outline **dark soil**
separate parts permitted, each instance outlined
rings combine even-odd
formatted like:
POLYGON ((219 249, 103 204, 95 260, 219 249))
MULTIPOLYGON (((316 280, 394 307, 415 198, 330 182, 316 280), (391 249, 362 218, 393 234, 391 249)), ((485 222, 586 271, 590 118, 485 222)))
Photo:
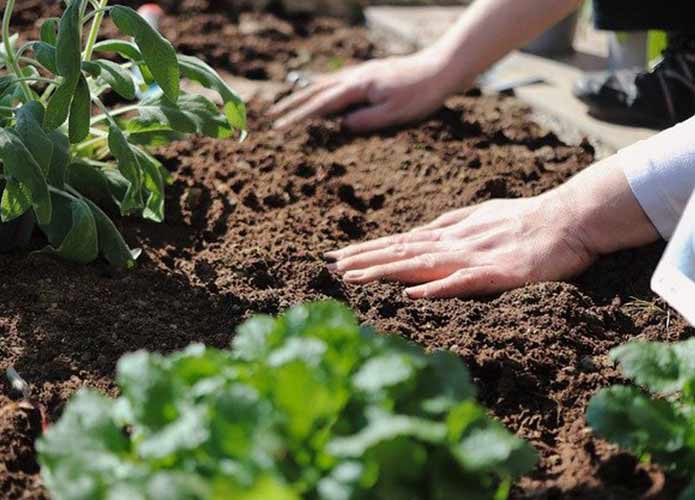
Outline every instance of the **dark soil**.
MULTIPOLYGON (((120 355, 141 348, 169 353, 196 341, 223 348, 230 343, 235 326, 255 313, 275 314, 298 302, 332 297, 348 303, 364 321, 387 333, 402 335, 429 348, 446 348, 458 353, 472 370, 483 403, 513 431, 530 440, 543 456, 539 468, 516 484, 513 499, 673 499, 680 484, 590 435, 583 417, 587 401, 598 389, 622 380, 606 356, 609 349, 632 339, 677 340, 693 334, 678 317, 670 316, 649 290, 649 279, 662 250, 661 244, 604 258, 573 283, 548 283, 531 285, 490 298, 413 302, 404 298, 399 284, 348 287, 326 270, 321 254, 350 242, 405 230, 448 210, 493 198, 532 196, 558 185, 593 161, 589 144, 571 146, 529 121, 527 110, 512 98, 470 96, 454 98, 433 118, 416 126, 365 137, 350 136, 335 121, 313 121, 283 133, 272 130, 264 112, 269 103, 250 103, 251 136, 243 143, 198 139, 177 143, 159 152, 158 156, 174 174, 175 182, 168 192, 167 223, 158 225, 131 219, 117 221, 131 244, 145 249, 137 269, 116 274, 103 264, 79 267, 38 255, 0 255, 0 370, 13 365, 33 386, 34 396, 46 407, 51 421, 57 418, 68 397, 85 384, 114 395, 114 368, 120 355)), ((13 404, 9 386, 0 381, 0 498, 45 498, 31 447, 38 432, 36 413, 13 404)), ((212 36, 216 48, 224 45, 212 36)))

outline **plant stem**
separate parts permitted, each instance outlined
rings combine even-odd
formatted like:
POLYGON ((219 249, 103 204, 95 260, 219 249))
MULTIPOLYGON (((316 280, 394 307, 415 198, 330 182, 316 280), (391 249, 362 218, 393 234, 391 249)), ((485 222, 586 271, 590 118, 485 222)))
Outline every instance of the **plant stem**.
POLYGON ((48 78, 40 77, 24 77, 22 78, 18 78, 17 81, 21 83, 22 82, 40 82, 52 84, 57 84, 57 80, 48 78))
MULTIPOLYGON (((118 116, 136 110, 141 106, 137 105, 128 105, 130 106, 125 106, 114 110, 110 112, 110 116, 118 116)), ((108 119, 108 116, 106 114, 102 114, 96 116, 92 118, 91 123, 93 125, 100 122, 108 119)))
POLYGON ((84 54, 84 60, 88 61, 91 59, 100 28, 105 14, 105 8, 108 4, 108 0, 100 0, 98 9, 93 21, 90 32, 88 36, 87 42, 84 54))
POLYGON ((112 115, 103 103, 98 97, 94 96, 93 95, 92 100, 101 111, 105 117, 110 123, 113 126, 118 128, 118 125, 112 115))
MULTIPOLYGON (((7 0, 2 23, 2 36, 5 49, 8 67, 11 68, 16 76, 21 77, 22 75, 21 71, 14 54, 10 40, 10 25, 13 9, 14 11, 15 0, 7 0)), ((26 82, 20 82, 20 85, 27 101, 32 100, 32 96, 31 91, 26 82)))

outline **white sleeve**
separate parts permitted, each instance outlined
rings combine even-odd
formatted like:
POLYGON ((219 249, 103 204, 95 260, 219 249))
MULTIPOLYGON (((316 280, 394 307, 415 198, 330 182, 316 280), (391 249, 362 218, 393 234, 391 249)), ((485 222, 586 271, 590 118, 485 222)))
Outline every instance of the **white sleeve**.
POLYGON ((632 190, 643 209, 663 238, 668 240, 672 235, 691 195, 695 189, 695 117, 692 118, 649 139, 640 142, 621 150, 618 154, 626 176, 632 190))

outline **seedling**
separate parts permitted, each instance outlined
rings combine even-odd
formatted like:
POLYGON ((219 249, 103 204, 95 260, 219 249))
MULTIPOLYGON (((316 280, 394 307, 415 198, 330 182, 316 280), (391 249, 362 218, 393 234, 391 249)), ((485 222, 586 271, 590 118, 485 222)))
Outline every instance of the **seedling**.
POLYGON ((92 262, 101 254, 112 266, 128 268, 133 266, 140 251, 130 249, 106 212, 117 211, 123 216, 134 215, 158 222, 164 219, 164 189, 171 176, 147 150, 188 134, 201 134, 217 138, 226 138, 245 130, 245 108, 241 99, 207 64, 196 58, 177 54, 171 44, 134 10, 123 6, 108 6, 108 0, 70 0, 61 19, 48 19, 41 25, 40 40, 18 44, 18 37, 9 32, 15 0, 8 0, 3 16, 0 67, 6 71, 0 78, 0 186, 0 217, 3 222, 12 221, 30 213, 29 224, 37 224, 49 242, 42 252, 80 263, 92 262), (219 93, 223 109, 204 96, 187 94, 180 89, 181 78, 193 80, 219 93), (132 40, 97 40, 101 25, 108 14, 121 32, 132 40), (156 83, 163 95, 137 101, 138 89, 132 71, 135 67, 143 75, 143 87, 156 83), (125 104, 109 109, 101 98, 110 90, 125 104))
POLYGON ((671 344, 663 343, 634 342, 614 349, 611 353, 612 358, 620 363, 625 375, 644 389, 632 386, 615 386, 602 390, 590 402, 587 412, 588 423, 599 435, 633 452, 642 459, 655 461, 674 473, 690 480, 690 486, 680 495, 680 500, 691 500, 695 498, 695 482, 692 478, 692 473, 695 468, 695 360, 695 338, 683 342, 671 344))
POLYGON ((360 325, 351 313, 335 302, 297 306, 279 318, 257 317, 240 327, 230 352, 195 346, 167 357, 143 351, 125 356, 118 362, 117 377, 121 396, 114 401, 94 391, 81 391, 68 403, 61 418, 37 444, 45 484, 56 499, 110 499, 129 494, 138 498, 222 499, 227 498, 290 500, 470 499, 501 500, 507 498, 513 478, 530 471, 538 457, 532 447, 506 430, 475 402, 475 392, 466 368, 451 352, 429 354, 399 338, 378 335, 360 325))

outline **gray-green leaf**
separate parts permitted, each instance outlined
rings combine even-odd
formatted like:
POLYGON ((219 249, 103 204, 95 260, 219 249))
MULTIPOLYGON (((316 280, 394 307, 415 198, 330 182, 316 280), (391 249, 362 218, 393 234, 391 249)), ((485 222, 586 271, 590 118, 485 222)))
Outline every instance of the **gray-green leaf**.
POLYGON ((131 73, 118 64, 108 60, 99 59, 93 62, 100 66, 102 71, 100 77, 118 94, 125 99, 130 100, 135 99, 136 94, 134 81, 131 73))
POLYGON ((111 152, 118 162, 118 166, 121 173, 130 183, 128 190, 124 198, 121 202, 121 211, 124 215, 143 208, 142 190, 142 170, 134 151, 121 130, 117 127, 111 125, 109 133, 108 143, 111 152))
POLYGON ((212 89, 218 92, 224 103, 224 112, 230 125, 240 130, 246 130, 246 110, 244 102, 234 90, 218 75, 216 71, 204 62, 195 57, 183 55, 178 55, 178 62, 181 73, 184 77, 197 82, 208 88, 212 89))
POLYGON ((138 107, 139 117, 132 120, 140 128, 146 128, 156 124, 166 125, 174 130, 185 133, 196 133, 215 138, 225 138, 231 136, 231 130, 227 121, 223 115, 219 113, 217 106, 204 96, 183 94, 175 105, 164 96, 146 100, 138 107))
POLYGON ((70 109, 69 128, 69 138, 71 143, 75 144, 80 142, 86 138, 89 134, 91 114, 91 98, 88 84, 84 76, 80 75, 73 98, 70 109))
POLYGON ((110 264, 116 268, 127 269, 134 267, 135 262, 141 253, 140 249, 131 250, 116 227, 106 214, 95 204, 86 198, 86 202, 92 212, 96 223, 98 234, 99 251, 110 264))
POLYGON ((56 18, 51 18, 44 21, 41 26, 40 31, 40 37, 41 41, 46 43, 52 46, 55 46, 57 42, 57 34, 59 26, 59 20, 56 18))
POLYGON ((133 9, 122 6, 114 6, 111 11, 111 16, 116 25, 124 34, 134 37, 135 41, 141 52, 144 59, 154 78, 164 93, 171 101, 176 102, 180 91, 179 85, 180 75, 175 51, 173 47, 167 40, 133 9))
POLYGON ((49 175, 54 148, 53 143, 42 127, 45 111, 42 104, 38 101, 30 101, 22 106, 16 113, 16 129, 17 133, 34 157, 46 176, 49 175))
POLYGON ((5 175, 21 183, 26 189, 30 197, 39 223, 45 224, 51 221, 52 213, 52 206, 45 174, 30 152, 16 134, 7 129, 0 129, 0 157, 4 163, 5 175))
POLYGON ((67 260, 82 264, 90 263, 98 257, 98 236, 96 222, 88 205, 84 200, 66 197, 52 192, 52 199, 55 210, 54 217, 50 224, 40 226, 49 239, 51 245, 44 248, 41 252, 58 256, 67 260))

